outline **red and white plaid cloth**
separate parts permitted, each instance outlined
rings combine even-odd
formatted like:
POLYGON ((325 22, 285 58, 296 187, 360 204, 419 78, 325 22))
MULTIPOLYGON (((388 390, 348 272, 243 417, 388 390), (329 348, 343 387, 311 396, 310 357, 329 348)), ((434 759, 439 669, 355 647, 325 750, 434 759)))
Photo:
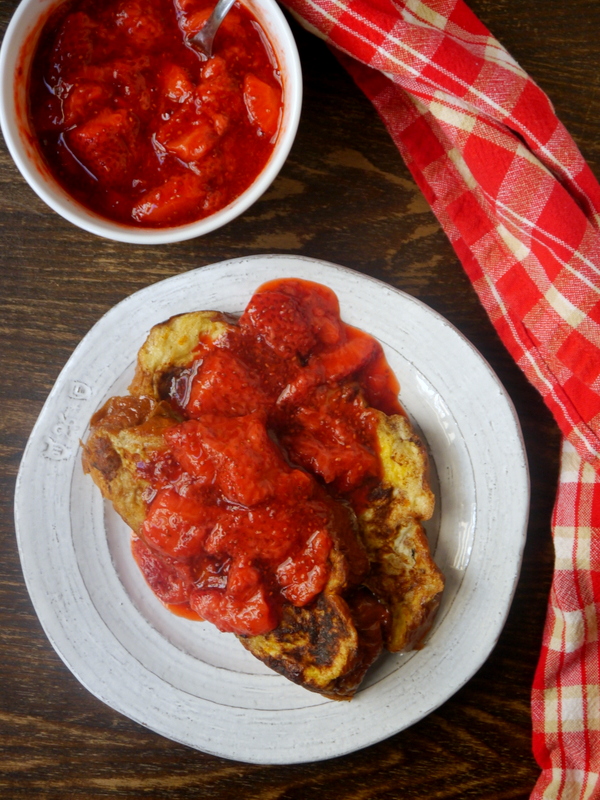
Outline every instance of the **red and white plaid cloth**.
POLYGON ((600 799, 600 660, 598 644, 600 575, 600 187, 568 133, 556 117, 549 100, 461 0, 283 0, 305 26, 325 39, 375 106, 417 182, 447 234, 501 338, 530 381, 538 388, 564 434, 560 481, 553 519, 555 568, 542 649, 532 694, 533 750, 542 771, 531 798, 600 799))

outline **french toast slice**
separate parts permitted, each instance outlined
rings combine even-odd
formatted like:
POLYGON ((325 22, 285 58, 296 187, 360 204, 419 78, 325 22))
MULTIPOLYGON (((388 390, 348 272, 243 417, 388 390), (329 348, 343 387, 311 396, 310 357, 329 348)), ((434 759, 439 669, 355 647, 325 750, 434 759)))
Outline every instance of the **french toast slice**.
POLYGON ((431 556, 428 540, 422 523, 432 517, 435 500, 428 481, 429 469, 427 452, 405 414, 388 415, 369 406, 359 385, 351 381, 339 387, 322 386, 315 394, 321 407, 326 410, 328 424, 325 431, 319 416, 315 425, 310 400, 308 409, 300 406, 293 412, 289 429, 282 434, 282 441, 292 460, 309 470, 315 469, 332 490, 352 505, 358 517, 360 537, 367 550, 371 567, 364 582, 390 613, 390 619, 385 628, 385 646, 391 653, 419 647, 427 633, 439 604, 445 580, 431 556), (338 420, 352 418, 359 427, 366 420, 373 420, 375 445, 380 472, 375 482, 367 477, 366 491, 362 490, 354 498, 351 478, 354 456, 358 455, 360 436, 353 436, 354 431, 340 430, 338 420), (313 455, 325 446, 330 454, 329 460, 319 462, 313 455), (343 469, 336 468, 337 461, 343 463, 343 469), (354 454, 349 460, 348 452, 354 454))
POLYGON ((390 652, 398 652, 420 646, 434 618, 444 586, 443 575, 433 560, 422 521, 430 519, 433 513, 435 501, 428 482, 428 459, 425 449, 406 417, 399 415, 388 416, 376 410, 378 419, 377 434, 382 471, 381 483, 369 494, 369 502, 359 515, 361 536, 369 557, 370 567, 365 583, 390 611, 391 620, 386 632, 385 645, 390 652))
MULTIPOLYGON (((305 606, 284 602, 279 623, 273 630, 259 635, 238 636, 244 647, 268 666, 303 687, 335 699, 350 699, 382 649, 397 652, 420 646, 438 606, 444 578, 432 559, 422 522, 431 517, 435 501, 428 484, 427 454, 406 417, 369 410, 377 416, 376 439, 381 468, 381 478, 354 516, 345 500, 331 491, 332 500, 356 521, 354 533, 332 531, 333 545, 329 558, 329 579, 316 599, 305 606)), ((166 449, 165 431, 183 421, 189 393, 189 368, 198 353, 199 342, 219 343, 237 328, 235 321, 218 312, 203 311, 178 315, 154 327, 139 352, 135 375, 126 398, 112 398, 92 419, 90 436, 83 446, 83 466, 136 536, 140 535, 153 489, 140 468, 166 449)))

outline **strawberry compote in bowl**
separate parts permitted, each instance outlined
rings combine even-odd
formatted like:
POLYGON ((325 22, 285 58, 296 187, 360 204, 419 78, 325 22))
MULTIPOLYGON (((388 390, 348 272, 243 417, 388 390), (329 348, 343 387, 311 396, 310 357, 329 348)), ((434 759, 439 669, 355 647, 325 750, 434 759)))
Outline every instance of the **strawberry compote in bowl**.
POLYGON ((216 0, 88 0, 23 0, 9 25, 0 52, 0 120, 4 137, 15 163, 33 190, 57 213, 87 231, 106 238, 130 243, 159 244, 185 240, 208 233, 240 215, 265 192, 280 170, 294 141, 300 114, 303 81, 294 37, 275 0, 237 0, 216 34, 212 58, 205 60, 189 44, 190 37, 203 26, 216 0))

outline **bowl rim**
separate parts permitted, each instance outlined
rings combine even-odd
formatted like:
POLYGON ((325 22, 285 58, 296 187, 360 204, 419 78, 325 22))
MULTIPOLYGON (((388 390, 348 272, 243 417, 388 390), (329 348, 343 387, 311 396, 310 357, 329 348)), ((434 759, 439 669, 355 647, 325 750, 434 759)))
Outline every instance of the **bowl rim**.
POLYGON ((0 126, 9 152, 19 171, 30 187, 52 210, 79 228, 103 238, 131 244, 165 244, 179 242, 199 237, 225 225, 246 211, 268 189, 286 161, 296 136, 301 114, 303 89, 301 65, 296 42, 287 20, 275 0, 237 0, 250 10, 267 30, 268 37, 276 52, 284 87, 284 117, 275 147, 266 165, 249 187, 225 207, 205 218, 178 226, 159 228, 134 227, 104 218, 88 209, 70 196, 50 174, 44 174, 28 154, 24 140, 27 136, 20 123, 16 99, 15 76, 22 50, 29 36, 37 35, 39 19, 67 0, 22 0, 13 15, 6 30, 0 49, 0 126))

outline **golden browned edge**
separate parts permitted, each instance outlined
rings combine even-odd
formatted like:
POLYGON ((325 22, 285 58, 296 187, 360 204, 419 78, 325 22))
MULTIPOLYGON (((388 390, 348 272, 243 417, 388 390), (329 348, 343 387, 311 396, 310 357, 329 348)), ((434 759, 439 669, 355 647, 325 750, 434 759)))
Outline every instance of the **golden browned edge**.
POLYGON ((431 518, 434 510, 435 500, 428 481, 429 469, 427 452, 406 417, 400 415, 388 416, 376 411, 379 420, 377 430, 383 473, 381 485, 371 496, 369 504, 359 517, 361 533, 372 566, 365 583, 391 610, 392 620, 385 647, 393 653, 420 646, 434 618, 444 586, 444 577, 432 558, 422 522, 431 518))
POLYGON ((162 376, 169 371, 189 364, 199 340, 205 337, 215 340, 226 334, 231 326, 224 314, 214 311, 199 311, 174 316, 164 322, 153 327, 138 354, 135 374, 128 391, 134 396, 147 396, 159 400, 159 386, 162 376))
POLYGON ((136 465, 151 458, 152 453, 165 448, 163 432, 180 421, 167 405, 145 397, 140 398, 130 397, 125 398, 112 398, 92 417, 90 437, 82 445, 82 461, 84 472, 90 474, 106 499, 110 500, 115 509, 134 533, 138 533, 145 518, 147 510, 146 496, 150 486, 139 474, 136 465), (115 409, 115 401, 126 400, 127 410, 115 409))

